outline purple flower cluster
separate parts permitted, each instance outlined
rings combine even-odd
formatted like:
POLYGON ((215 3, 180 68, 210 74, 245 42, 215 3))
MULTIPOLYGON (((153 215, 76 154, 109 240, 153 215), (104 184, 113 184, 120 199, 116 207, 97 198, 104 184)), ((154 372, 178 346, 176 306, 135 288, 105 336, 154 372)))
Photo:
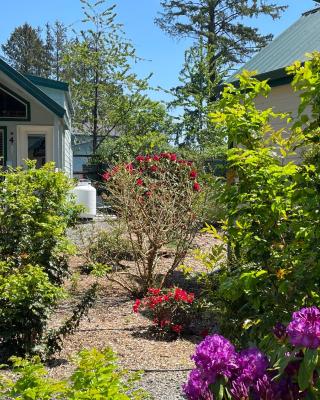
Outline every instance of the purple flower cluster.
POLYGON ((239 400, 248 398, 251 391, 258 394, 261 386, 266 392, 265 386, 266 386, 268 362, 266 356, 256 349, 250 349, 237 353, 233 345, 226 339, 218 334, 206 337, 197 347, 195 354, 192 358, 195 361, 196 367, 190 374, 187 384, 183 388, 184 392, 189 400, 208 400, 212 399, 212 395, 210 394, 209 385, 214 384, 221 376, 230 382, 230 392, 235 400, 239 400), (264 385, 261 383, 257 386, 261 379, 264 385))
MULTIPOLYGON (((248 349, 237 353, 231 342, 218 334, 207 337, 199 344, 193 357, 196 367, 190 374, 188 381, 183 387, 184 393, 189 400, 215 400, 209 385, 214 385, 218 379, 223 378, 233 400, 246 400, 250 399, 261 400, 297 400, 305 398, 305 392, 300 392, 297 378, 304 354, 304 350, 298 350, 295 359, 289 362, 280 380, 276 382, 272 379, 273 377, 268 370, 269 365, 267 357, 257 349, 248 349)), ((278 339, 284 342, 287 337, 293 346, 314 349, 320 348, 320 310, 316 307, 309 307, 293 313, 292 320, 287 328, 281 323, 275 325, 273 332, 278 339)))
POLYGON ((292 320, 288 326, 287 331, 291 344, 297 347, 306 347, 311 349, 315 349, 320 347, 320 311, 317 307, 313 306, 314 307, 305 308, 293 313, 292 320))

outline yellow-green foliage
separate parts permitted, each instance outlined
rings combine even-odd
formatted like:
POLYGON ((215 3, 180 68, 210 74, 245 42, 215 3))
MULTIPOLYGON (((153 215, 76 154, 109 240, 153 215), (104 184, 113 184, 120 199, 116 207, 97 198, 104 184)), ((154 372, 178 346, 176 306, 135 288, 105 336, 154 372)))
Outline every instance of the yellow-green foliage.
POLYGON ((30 360, 26 360, 18 357, 12 357, 14 377, 13 380, 4 376, 0 376, 0 397, 9 400, 13 399, 28 400, 99 400, 140 400, 149 398, 145 392, 137 387, 137 382, 140 376, 139 373, 131 374, 119 368, 116 357, 111 349, 107 348, 101 352, 95 349, 89 350, 82 350, 74 360, 76 368, 68 380, 55 380, 47 377, 47 371, 40 361, 39 357, 35 357, 30 360))

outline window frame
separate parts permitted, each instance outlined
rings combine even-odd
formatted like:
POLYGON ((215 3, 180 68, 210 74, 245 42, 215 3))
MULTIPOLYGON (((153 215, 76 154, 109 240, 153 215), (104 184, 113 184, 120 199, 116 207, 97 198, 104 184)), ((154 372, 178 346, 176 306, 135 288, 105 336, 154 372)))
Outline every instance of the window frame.
POLYGON ((5 167, 7 162, 7 127, 5 126, 0 126, 0 130, 3 131, 3 154, 0 154, 0 157, 3 157, 3 162, 2 167, 5 167))
POLYGON ((24 117, 1 117, 0 115, 0 121, 30 121, 31 119, 31 115, 30 102, 29 102, 4 85, 0 83, 0 90, 2 90, 17 100, 22 103, 26 106, 26 116, 24 117))

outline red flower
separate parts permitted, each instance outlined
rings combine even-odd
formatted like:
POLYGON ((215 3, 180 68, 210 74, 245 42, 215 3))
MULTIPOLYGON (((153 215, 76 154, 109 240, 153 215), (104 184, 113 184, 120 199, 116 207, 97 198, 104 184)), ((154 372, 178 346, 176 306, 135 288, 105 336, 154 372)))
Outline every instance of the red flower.
POLYGON ((145 191, 145 196, 149 197, 153 194, 152 193, 151 191, 147 191, 146 193, 145 191))
POLYGON ((189 166, 192 166, 193 162, 192 161, 188 161, 185 163, 189 166))
POLYGON ((191 304, 194 300, 195 296, 194 293, 189 293, 188 295, 187 302, 191 304))
POLYGON ((201 335, 203 339, 204 338, 209 335, 209 329, 205 328, 207 329, 202 330, 200 334, 200 337, 201 335))
POLYGON ((167 325, 171 324, 170 323, 170 320, 161 320, 160 323, 160 327, 163 328, 167 325))
POLYGON ((137 299, 134 304, 133 307, 133 312, 136 313, 139 311, 139 308, 141 304, 141 300, 139 299, 137 299))
POLYGON ((153 156, 153 160, 156 161, 160 161, 160 156, 156 154, 154 155, 153 156))
POLYGON ((149 288, 148 290, 148 294, 149 293, 153 295, 159 295, 161 290, 157 288, 149 288))
POLYGON ((170 153, 161 153, 160 156, 160 158, 170 159, 171 157, 170 153))
POLYGON ((194 170, 193 169, 190 173, 190 175, 189 175, 191 179, 195 179, 197 176, 197 172, 194 170))
POLYGON ((106 172, 103 173, 102 178, 104 181, 109 181, 111 178, 112 177, 110 173, 106 171, 106 172))
POLYGON ((170 154, 170 160, 172 161, 176 161, 177 159, 177 155, 173 153, 174 154, 170 154))
POLYGON ((128 163, 125 167, 128 172, 131 173, 133 172, 134 168, 132 163, 128 163))
POLYGON ((138 178, 136 182, 136 183, 138 186, 142 186, 143 184, 143 180, 140 178, 138 178))
POLYGON ((139 155, 136 157, 136 161, 140 162, 140 163, 145 161, 145 157, 141 155, 139 155))
POLYGON ((150 162, 152 159, 149 155, 147 156, 145 156, 145 162, 150 162))
POLYGON ((155 165, 152 165, 150 168, 150 169, 152 172, 156 172, 158 169, 159 168, 155 165))
POLYGON ((172 330, 173 331, 178 334, 180 334, 182 330, 183 326, 182 328, 182 325, 181 325, 175 324, 177 325, 173 325, 171 328, 172 330))
POLYGON ((194 182, 193 189, 195 191, 199 192, 201 189, 200 184, 198 182, 194 182))

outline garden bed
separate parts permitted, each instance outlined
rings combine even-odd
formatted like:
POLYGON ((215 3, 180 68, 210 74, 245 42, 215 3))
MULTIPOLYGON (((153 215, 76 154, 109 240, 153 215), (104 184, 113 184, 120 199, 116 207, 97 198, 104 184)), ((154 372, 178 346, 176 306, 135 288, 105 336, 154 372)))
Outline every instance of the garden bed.
MULTIPOLYGON (((73 367, 68 360, 81 349, 95 347, 99 349, 111 346, 118 355, 120 364, 124 367, 131 370, 146 370, 141 384, 157 399, 178 399, 182 397, 180 388, 193 364, 190 358, 194 351, 195 345, 201 340, 200 336, 192 335, 176 340, 166 340, 155 337, 150 330, 152 323, 149 319, 139 314, 134 314, 132 310, 133 300, 125 290, 112 283, 106 278, 99 278, 101 289, 95 305, 89 312, 88 318, 83 319, 76 333, 64 341, 63 349, 60 354, 56 354, 50 366, 50 376, 59 378, 68 376, 73 367)), ((80 273, 83 260, 79 255, 70 259, 72 270, 80 274, 77 279, 68 281, 67 286, 71 293, 70 297, 62 302, 58 310, 52 319, 51 326, 57 326, 70 315, 73 306, 88 287, 94 282, 96 278, 80 273)), ((188 289, 196 289, 193 282, 186 281, 182 273, 176 272, 173 283, 188 289)), ((196 237, 195 244, 203 249, 208 248, 212 245, 212 238, 206 234, 200 234, 196 237)), ((201 268, 200 263, 193 258, 191 250, 185 263, 196 268, 201 268)), ((77 238, 77 230, 69 233, 73 238, 77 238)), ((103 228, 104 223, 98 221, 99 228, 103 228)), ((164 258, 163 263, 169 262, 169 258, 164 258)), ((88 234, 92 229, 87 226, 88 234)))

